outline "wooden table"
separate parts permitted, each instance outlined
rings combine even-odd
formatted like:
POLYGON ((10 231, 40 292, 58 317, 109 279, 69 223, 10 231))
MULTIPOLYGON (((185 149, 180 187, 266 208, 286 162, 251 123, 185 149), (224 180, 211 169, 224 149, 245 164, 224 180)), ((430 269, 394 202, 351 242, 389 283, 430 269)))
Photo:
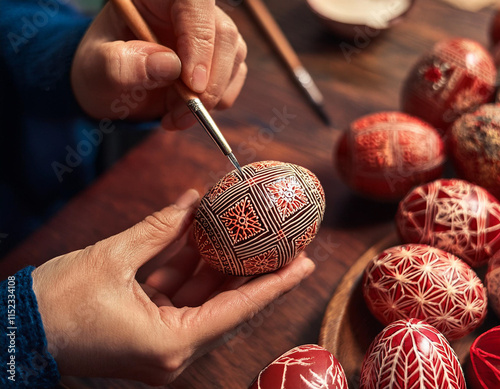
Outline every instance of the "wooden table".
MULTIPOLYGON (((263 367, 280 354, 297 345, 317 342, 325 307, 342 276, 363 252, 393 230, 394 204, 381 204, 357 198, 337 179, 332 162, 332 152, 340 130, 359 116, 377 111, 398 109, 401 84, 415 60, 437 40, 455 36, 469 37, 487 45, 491 10, 473 14, 453 8, 437 0, 418 0, 405 21, 375 38, 358 39, 357 44, 345 42, 331 35, 306 6, 305 1, 295 0, 284 1, 268 0, 267 4, 326 97, 326 108, 333 121, 332 129, 323 125, 293 83, 279 60, 243 5, 228 6, 236 2, 225 2, 221 5, 236 22, 248 44, 248 80, 234 108, 213 114, 241 163, 271 159, 297 163, 316 173, 324 186, 327 202, 325 219, 318 235, 307 251, 317 264, 317 271, 297 288, 271 305, 227 338, 227 342, 191 365, 169 388, 246 388, 263 367)), ((3 278, 28 264, 39 264, 55 256, 83 247, 124 229, 171 202, 186 189, 193 187, 203 193, 232 167, 200 127, 196 127, 185 132, 169 133, 158 130, 137 147, 1 263, 0 274, 3 278)), ((114 380, 64 378, 63 385, 73 388, 146 388, 143 384, 114 380)))

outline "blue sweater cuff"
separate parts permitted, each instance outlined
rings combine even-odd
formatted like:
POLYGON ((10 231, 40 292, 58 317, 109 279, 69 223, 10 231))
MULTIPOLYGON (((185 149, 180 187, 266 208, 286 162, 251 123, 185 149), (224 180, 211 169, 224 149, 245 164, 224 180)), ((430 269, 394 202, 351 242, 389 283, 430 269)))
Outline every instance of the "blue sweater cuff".
POLYGON ((51 388, 61 379, 58 371, 56 362, 48 351, 46 337, 35 294, 32 288, 32 279, 31 274, 35 267, 30 266, 9 277, 0 283, 0 321, 1 325, 0 348, 1 361, 0 382, 2 388, 51 388))

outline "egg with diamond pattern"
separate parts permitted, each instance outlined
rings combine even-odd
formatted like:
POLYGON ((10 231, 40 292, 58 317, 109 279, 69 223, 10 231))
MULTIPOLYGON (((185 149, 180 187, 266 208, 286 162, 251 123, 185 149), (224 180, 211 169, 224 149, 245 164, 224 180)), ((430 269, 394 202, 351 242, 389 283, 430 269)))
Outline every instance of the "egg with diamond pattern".
POLYGON ((323 189, 317 177, 307 169, 294 164, 275 161, 261 161, 242 166, 242 173, 236 170, 227 174, 214 185, 203 197, 195 217, 194 226, 194 236, 202 259, 215 269, 229 275, 248 276, 272 272, 287 264, 309 245, 317 233, 324 215, 325 205, 325 197, 323 189))

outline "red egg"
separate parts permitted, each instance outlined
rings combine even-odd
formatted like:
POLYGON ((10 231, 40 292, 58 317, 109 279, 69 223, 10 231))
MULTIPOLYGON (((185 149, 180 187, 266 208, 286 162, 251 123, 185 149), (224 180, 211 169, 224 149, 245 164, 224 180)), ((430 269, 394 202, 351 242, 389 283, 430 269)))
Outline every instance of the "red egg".
POLYGON ((416 319, 409 319, 394 322, 388 326, 375 338, 365 356, 361 369, 360 389, 379 389, 384 388, 397 389, 465 389, 466 385, 462 369, 457 356, 443 335, 431 325, 416 319))
POLYGON ((262 161, 243 166, 242 173, 235 170, 227 174, 205 194, 200 203, 194 222, 194 234, 201 256, 211 267, 227 274, 242 276, 247 276, 271 272, 287 264, 301 252, 314 238, 318 230, 324 214, 325 200, 323 189, 317 177, 307 169, 294 164, 272 161, 262 161))
POLYGON ((470 362, 467 371, 467 375, 469 386, 473 389, 487 389, 500 388, 500 325, 491 329, 477 337, 470 349, 470 362))
POLYGON ((454 123, 449 132, 449 150, 456 170, 459 176, 482 187, 498 198, 500 198, 500 104, 485 104, 472 113, 465 114, 454 123))
POLYGON ((473 267, 482 266, 500 249, 500 204, 494 197, 481 187, 462 180, 454 179, 440 179, 413 189, 400 203, 396 216, 396 220, 398 231, 402 240, 407 243, 423 243, 440 248, 457 256, 473 267))
POLYGON ((490 37, 490 41, 493 46, 499 43, 500 41, 500 11, 496 11, 490 25, 490 29, 489 33, 490 37))
POLYGON ((344 371, 337 359, 329 351, 318 345, 310 344, 296 347, 283 354, 263 369, 255 379, 249 389, 311 389, 315 388, 332 389, 347 389, 348 385, 344 371))
POLYGON ((339 142, 336 152, 336 166, 340 176, 347 185, 355 191, 365 196, 381 200, 397 201, 401 199, 412 187, 441 177, 443 163, 445 158, 443 143, 437 131, 426 123, 409 115, 397 112, 383 112, 365 116, 353 122, 344 133, 339 142))
POLYGON ((500 318, 500 251, 490 259, 490 260, 485 280, 486 285, 488 294, 489 304, 493 311, 494 311, 498 318, 500 318))
POLYGON ((450 253, 427 245, 417 244, 409 244, 389 248, 373 258, 365 270, 363 281, 363 296, 368 307, 375 317, 385 326, 398 319, 416 318, 421 319, 434 326, 450 340, 460 338, 468 334, 482 324, 487 312, 487 295, 482 283, 474 271, 464 262, 450 253))
POLYGON ((404 84, 401 95, 402 111, 421 118, 431 124, 442 133, 446 132, 451 124, 461 115, 474 109, 480 105, 492 100, 495 88, 496 70, 493 59, 486 49, 478 43, 469 39, 457 38, 449 40, 441 41, 434 45, 431 51, 423 56, 410 72, 404 84))

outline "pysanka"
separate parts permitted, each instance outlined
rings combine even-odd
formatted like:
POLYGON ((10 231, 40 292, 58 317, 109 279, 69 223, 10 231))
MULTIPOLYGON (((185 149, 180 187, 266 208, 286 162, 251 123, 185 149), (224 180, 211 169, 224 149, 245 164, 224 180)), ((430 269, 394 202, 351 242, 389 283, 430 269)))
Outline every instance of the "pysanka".
POLYGON ((271 272, 287 264, 307 246, 315 236, 323 218, 325 207, 325 197, 323 189, 317 177, 307 169, 293 164, 274 161, 264 161, 250 164, 242 168, 243 176, 236 169, 225 176, 205 194, 201 201, 194 223, 194 234, 202 258, 214 268, 227 274, 245 276, 271 272))

